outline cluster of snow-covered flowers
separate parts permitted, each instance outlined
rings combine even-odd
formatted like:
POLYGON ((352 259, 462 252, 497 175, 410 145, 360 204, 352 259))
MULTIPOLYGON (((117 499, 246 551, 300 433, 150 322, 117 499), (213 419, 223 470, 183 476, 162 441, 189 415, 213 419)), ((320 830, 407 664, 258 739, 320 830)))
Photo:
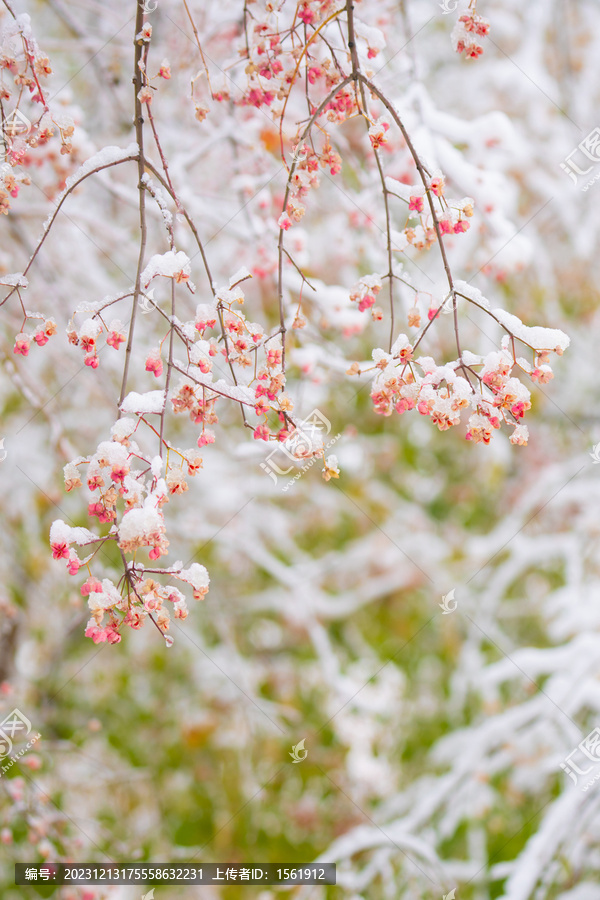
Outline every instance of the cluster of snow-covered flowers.
POLYGON ((31 176, 26 170, 35 171, 36 184, 43 178, 45 189, 50 195, 63 188, 66 178, 81 159, 86 147, 81 137, 74 141, 76 109, 70 107, 64 99, 53 99, 47 82, 53 71, 49 58, 39 47, 31 26, 30 16, 24 13, 16 15, 4 8, 0 13, 0 100, 2 104, 2 118, 0 136, 0 213, 7 214, 11 206, 11 199, 17 199, 21 186, 31 184, 31 176), (57 147, 56 136, 61 143, 57 147))
POLYGON ((424 185, 408 185, 388 176, 386 186, 390 193, 406 202, 408 206, 406 223, 402 231, 391 230, 392 250, 403 252, 410 246, 418 250, 428 250, 437 240, 436 224, 429 203, 428 196, 435 198, 432 203, 437 204, 435 216, 441 235, 463 234, 470 228, 469 219, 474 215, 474 201, 470 196, 459 200, 445 197, 445 179, 441 173, 437 173, 424 185))
POLYGON ((172 608, 174 618, 187 618, 187 608, 184 594, 172 584, 163 585, 147 575, 147 571, 191 584, 195 599, 202 599, 208 591, 209 578, 206 569, 197 563, 186 569, 180 561, 167 568, 154 567, 154 561, 167 554, 169 545, 162 509, 171 496, 187 489, 186 476, 193 477, 202 466, 202 460, 197 450, 180 451, 172 448, 169 456, 177 458, 176 464, 166 463, 167 474, 163 476, 164 462, 159 456, 148 458, 133 437, 140 422, 124 416, 112 427, 112 440, 101 442, 92 458, 77 458, 64 467, 65 488, 69 491, 82 486, 83 466, 87 487, 92 495, 87 515, 111 526, 104 536, 82 527, 72 527, 58 519, 51 525, 50 540, 53 558, 65 560, 68 573, 75 576, 83 568, 89 574, 81 589, 82 596, 87 596, 92 616, 85 633, 97 642, 119 643, 123 626, 140 629, 149 615, 162 633, 169 631, 172 608), (125 561, 124 573, 116 586, 109 578, 97 579, 92 574, 92 566, 106 541, 115 541, 125 561), (151 567, 138 560, 139 551, 147 551, 151 567), (90 548, 91 552, 82 557, 76 547, 90 548))
POLYGON ((490 24, 486 19, 479 15, 472 9, 467 13, 460 16, 452 32, 452 40, 455 51, 460 54, 464 53, 466 59, 476 59, 483 54, 482 38, 489 34, 490 24))
POLYGON ((382 317, 382 311, 374 306, 377 296, 381 290, 382 286, 380 275, 374 274, 362 277, 352 289, 350 293, 350 300, 357 303, 359 311, 362 312, 371 309, 372 319, 378 319, 382 317))
MULTIPOLYGON (((411 342, 404 333, 398 336, 389 354, 379 348, 372 353, 377 372, 373 381, 371 395, 376 413, 388 416, 394 411, 400 414, 415 409, 443 431, 459 424, 463 410, 471 409, 466 439, 475 443, 489 443, 495 431, 506 425, 513 429, 509 441, 517 445, 527 445, 529 429, 521 422, 531 405, 531 392, 513 371, 519 371, 539 383, 547 383, 554 375, 548 361, 551 351, 561 355, 569 344, 569 338, 560 330, 526 326, 516 317, 498 309, 489 313, 505 330, 500 350, 490 352, 483 356, 464 350, 459 359, 439 366, 432 357, 412 358, 416 341, 411 342), (515 340, 525 344, 533 353, 533 364, 516 355, 515 340)), ((351 375, 360 374, 360 366, 355 363, 347 372, 351 375)), ((478 306, 483 298, 471 292, 478 306)))

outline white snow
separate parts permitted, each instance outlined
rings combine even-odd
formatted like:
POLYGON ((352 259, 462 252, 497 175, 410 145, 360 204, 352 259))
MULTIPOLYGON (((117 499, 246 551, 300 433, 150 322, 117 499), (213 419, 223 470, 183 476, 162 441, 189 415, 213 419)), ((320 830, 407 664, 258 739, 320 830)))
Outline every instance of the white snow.
MULTIPOLYGON (((254 406, 256 400, 254 391, 249 387, 241 385, 236 386, 222 379, 212 382, 212 373, 204 374, 198 371, 194 371, 193 380, 196 383, 204 386, 223 396, 227 397, 235 401, 254 406)), ((176 365, 180 368, 185 370, 188 369, 188 364, 181 361, 176 360, 176 365)), ((275 346, 274 341, 271 346, 275 346)))
POLYGON ((138 538, 143 537, 148 537, 160 533, 164 528, 163 520, 160 511, 154 508, 146 507, 132 509, 126 512, 119 526, 119 539, 120 543, 134 541, 138 538))
POLYGON ((457 291, 468 299, 480 306, 487 309, 490 305, 489 301, 484 296, 479 289, 464 281, 460 280, 454 280, 454 286, 457 291))
POLYGON ((179 579, 188 583, 196 590, 208 587, 210 581, 207 569, 202 565, 194 562, 189 568, 181 570, 178 574, 179 579))
POLYGON ((366 42, 368 47, 377 50, 382 50, 386 45, 386 40, 381 30, 375 27, 369 26, 358 20, 355 20, 355 31, 357 36, 361 38, 366 42))
POLYGON ((395 179, 390 176, 386 176, 385 181, 387 190, 393 194, 408 202, 411 196, 419 197, 423 197, 425 193, 425 189, 423 185, 408 185, 395 179))
POLYGON ((229 287, 230 289, 241 282, 249 278, 252 278, 252 273, 246 268, 248 267, 243 266, 230 278, 229 283, 229 287))
POLYGON ((126 465, 128 461, 129 451, 125 446, 117 441, 102 441, 98 446, 97 452, 94 458, 99 461, 106 460, 110 466, 115 466, 126 465))
POLYGON ((111 428, 111 436, 117 440, 122 440, 130 436, 135 430, 137 423, 134 419, 124 417, 117 420, 111 428))
POLYGON ((142 394, 132 391, 124 399, 120 407, 121 412, 142 414, 147 413, 161 413, 164 407, 165 399, 165 392, 162 390, 154 390, 142 394))
POLYGON ((0 285, 4 285, 14 287, 28 288, 28 279, 19 273, 14 273, 12 274, 6 274, 0 275, 0 285))
POLYGON ((182 251, 174 251, 170 250, 163 254, 156 254, 152 256, 141 275, 141 280, 145 288, 155 276, 159 276, 171 278, 181 272, 186 276, 189 276, 191 271, 189 257, 182 251))
POLYGON ((559 349, 563 351, 567 349, 570 343, 570 339, 562 330, 546 328, 539 326, 527 326, 516 316, 501 309, 495 309, 491 312, 505 328, 518 339, 538 351, 559 349))
POLYGON ((87 529, 83 527, 72 527, 68 525, 61 519, 57 519, 52 523, 50 531, 50 544, 59 544, 63 543, 70 544, 75 543, 80 546, 100 540, 100 537, 87 529))

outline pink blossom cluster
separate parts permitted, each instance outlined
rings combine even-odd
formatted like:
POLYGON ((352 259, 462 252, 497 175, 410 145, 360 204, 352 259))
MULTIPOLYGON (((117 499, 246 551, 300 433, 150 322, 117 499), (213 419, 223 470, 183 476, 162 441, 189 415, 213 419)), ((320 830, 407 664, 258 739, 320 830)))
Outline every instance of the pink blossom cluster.
MULTIPOLYGON (((187 490, 187 477, 195 475, 202 465, 202 460, 197 450, 178 451, 172 448, 170 456, 177 456, 177 463, 167 462, 165 478, 161 476, 163 461, 158 457, 148 458, 133 437, 139 425, 134 419, 120 418, 112 428, 112 440, 101 442, 92 458, 79 458, 64 466, 65 488, 69 491, 82 486, 82 467, 86 467, 86 484, 91 493, 97 497, 88 504, 88 515, 112 526, 104 537, 84 528, 72 528, 59 519, 53 523, 50 536, 53 558, 65 560, 69 574, 76 575, 81 567, 88 571, 88 577, 81 588, 82 596, 87 597, 92 616, 86 628, 86 635, 96 642, 119 643, 124 625, 138 630, 150 614, 159 630, 165 633, 169 630, 171 608, 175 618, 187 618, 187 608, 184 595, 173 585, 164 585, 146 576, 147 566, 136 558, 140 550, 147 550, 150 562, 168 554, 169 543, 162 509, 171 496, 187 490), (100 580, 92 575, 91 564, 99 562, 97 554, 104 542, 114 540, 124 557, 133 554, 118 585, 107 578, 100 580), (93 552, 82 559, 75 547, 95 546, 93 552)), ((150 570, 192 585, 195 599, 202 599, 208 591, 209 578, 205 568, 197 564, 186 570, 180 562, 171 567, 150 570)))
POLYGON ((48 57, 40 48, 33 34, 28 14, 20 14, 13 17, 5 16, 0 31, 0 101, 2 105, 2 122, 0 134, 0 213, 7 214, 11 207, 10 198, 16 198, 22 185, 31 185, 31 177, 22 171, 23 167, 39 169, 44 166, 47 172, 51 172, 53 182, 46 187, 50 195, 62 189, 79 156, 79 147, 73 146, 74 124, 72 116, 66 113, 64 103, 56 108, 50 106, 48 80, 52 73, 52 68, 48 57), (60 140, 60 149, 56 148, 53 138, 57 132, 60 140), (71 155, 75 158, 64 164, 64 158, 71 155))
POLYGON ((358 304, 358 309, 361 312, 371 309, 372 317, 376 319, 380 318, 381 310, 375 307, 376 299, 382 287, 382 281, 379 275, 375 274, 373 275, 363 276, 351 290, 350 295, 350 300, 358 304))
POLYGON ((44 321, 31 332, 22 331, 15 336, 15 343, 13 349, 13 353, 24 357, 28 356, 31 344, 33 342, 42 348, 48 341, 50 337, 56 334, 56 322, 52 319, 45 319, 43 315, 39 314, 32 315, 28 314, 25 319, 41 318, 44 321))
POLYGON ((288 197, 285 209, 278 221, 279 227, 286 231, 295 223, 300 222, 306 211, 304 201, 311 190, 319 187, 319 179, 317 175, 319 165, 323 168, 329 169, 331 176, 339 173, 341 169, 341 159, 327 139, 318 154, 311 146, 305 144, 298 148, 302 154, 297 163, 289 181, 288 197))
POLYGON ((233 390, 223 395, 232 400, 243 396, 243 402, 263 421, 253 429, 255 439, 268 440, 272 439, 285 440, 293 424, 288 415, 292 408, 291 402, 283 392, 286 380, 283 370, 283 348, 278 334, 266 338, 264 328, 258 323, 249 321, 241 310, 233 306, 244 302, 244 295, 238 284, 231 288, 217 290, 215 304, 198 304, 193 325, 202 338, 189 347, 191 363, 188 377, 181 380, 171 400, 173 411, 177 413, 187 412, 192 423, 203 425, 197 446, 201 447, 214 442, 214 433, 205 426, 219 423, 214 407, 223 394, 211 390, 210 384, 193 380, 193 366, 197 367, 201 374, 208 374, 212 368, 210 357, 219 353, 234 370, 236 382, 233 390), (276 417, 282 426, 276 436, 271 432, 268 422, 269 417, 276 417), (208 332, 221 327, 222 322, 221 346, 208 332))
MULTIPOLYGON (((508 347, 514 347, 514 336, 504 336, 501 350, 493 351, 481 358, 465 351, 461 359, 440 366, 430 357, 423 357, 413 360, 413 345, 405 335, 399 335, 390 354, 378 349, 372 353, 377 372, 372 385, 371 395, 375 412, 388 417, 394 411, 400 414, 415 409, 422 415, 429 417, 441 432, 460 424, 462 411, 471 408, 466 439, 475 443, 489 443, 494 432, 505 425, 511 428, 510 442, 517 445, 527 445, 528 429, 522 422, 526 412, 531 409, 531 395, 529 390, 513 372, 520 369, 535 381, 546 382, 552 378, 552 371, 547 363, 550 350, 535 351, 533 367, 510 352, 508 347)), ((355 363, 347 374, 358 374, 361 368, 355 363)), ((552 349, 560 355, 563 349, 559 346, 552 349)))
POLYGON ((446 184, 443 175, 439 174, 429 178, 427 185, 406 185, 389 178, 390 191, 408 203, 408 218, 402 232, 394 232, 393 249, 397 251, 404 251, 409 245, 418 250, 428 250, 437 240, 437 234, 427 195, 435 198, 437 223, 441 235, 449 235, 465 233, 470 227, 469 219, 474 215, 474 201, 470 196, 459 199, 446 198, 445 193, 446 184))
POLYGON ((452 38, 455 51, 460 54, 464 53, 466 59, 477 59, 483 52, 483 47, 481 46, 480 39, 488 35, 490 28, 490 23, 485 19, 473 10, 460 16, 452 32, 452 38))

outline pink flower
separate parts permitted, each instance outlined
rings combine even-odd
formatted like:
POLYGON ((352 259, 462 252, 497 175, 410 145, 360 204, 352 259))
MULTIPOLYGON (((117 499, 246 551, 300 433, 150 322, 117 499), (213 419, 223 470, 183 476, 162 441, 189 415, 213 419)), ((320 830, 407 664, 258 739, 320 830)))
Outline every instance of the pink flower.
POLYGON ((30 344, 29 340, 27 336, 23 334, 16 336, 15 345, 13 349, 13 353, 22 355, 27 356, 29 352, 30 344))
POLYGON ((140 614, 131 610, 129 611, 123 620, 123 624, 127 625, 136 630, 138 630, 144 625, 144 621, 140 614))
POLYGON ((307 25, 313 24, 315 20, 316 16, 313 10, 309 8, 309 2, 304 2, 301 8, 298 12, 298 18, 302 21, 307 25))
POLYGON ((69 553, 68 546, 65 541, 64 542, 51 544, 52 554, 54 559, 69 558, 69 553))
POLYGON ((88 504, 88 516, 97 516, 100 523, 108 522, 117 517, 116 514, 113 510, 108 509, 100 502, 88 504))
POLYGON ((282 229, 286 231, 290 228, 292 223, 290 218, 287 213, 283 213, 278 220, 278 226, 282 229))
POLYGON ((535 381, 538 381, 543 384, 548 383, 553 377, 553 372, 547 367, 544 369, 535 368, 531 374, 531 378, 535 381))
POLYGON ((441 176, 432 179, 430 183, 430 188, 433 193, 438 197, 442 196, 445 185, 444 178, 441 176))
POLYGON ((163 370, 162 361, 158 355, 154 354, 151 354, 147 357, 145 367, 146 371, 154 373, 155 377, 159 378, 163 370))
POLYGON ((214 328, 216 321, 216 317, 212 318, 208 317, 203 319, 198 319, 195 323, 195 327, 199 332, 203 332, 207 328, 214 328))
POLYGON ((400 415, 406 411, 413 409, 415 405, 413 400, 402 398, 396 403, 395 408, 400 415))
POLYGON ((103 588, 101 583, 94 577, 90 576, 80 589, 82 596, 88 596, 90 592, 102 592, 103 588))
POLYGON ((90 366, 94 369, 98 368, 99 362, 97 355, 89 355, 85 357, 84 362, 86 366, 90 366))
POLYGON ((256 440, 260 439, 265 441, 269 440, 270 433, 268 427, 264 425, 260 425, 254 430, 253 435, 254 439, 256 440))
POLYGON ((45 345, 48 341, 48 337, 44 331, 42 331, 35 334, 33 338, 37 345, 41 347, 45 345))
POLYGON ((466 220, 461 219, 455 223, 453 230, 455 234, 462 233, 466 232, 469 229, 470 225, 466 220))
POLYGON ((330 174, 333 176, 337 175, 341 170, 341 158, 336 154, 332 154, 332 159, 330 167, 330 174))
POLYGON ((423 198, 415 196, 410 196, 409 203, 409 210, 413 210, 419 213, 423 212, 423 198))
MULTIPOLYGON (((257 402, 254 407, 255 413, 258 417, 267 413, 268 413, 269 407, 267 400, 262 396, 257 402)), ((257 387, 261 387, 260 385, 257 387)))
POLYGON ((452 224, 449 220, 444 218, 439 221, 440 230, 442 234, 453 234, 453 228, 452 224))
POLYGON ((282 351, 279 349, 272 349, 267 351, 267 356, 266 363, 269 368, 272 368, 280 366, 282 361, 282 351))
POLYGON ((75 575, 78 573, 80 566, 80 561, 75 557, 68 560, 67 569, 70 575, 75 575))
POLYGON ((215 441, 215 436, 210 430, 205 430, 198 439, 197 443, 200 448, 209 444, 213 444, 215 441))
POLYGON ((120 343, 125 342, 125 336, 120 333, 115 331, 111 331, 108 336, 106 343, 111 346, 118 351, 120 343))
POLYGON ((469 45, 465 49, 465 54, 466 58, 477 59, 483 52, 483 48, 474 43, 469 45))
POLYGON ((361 312, 373 306, 375 302, 375 298, 373 295, 367 294, 360 300, 358 307, 361 312))
POLYGON ((94 625, 92 626, 88 626, 85 631, 85 636, 92 638, 93 642, 96 644, 107 641, 107 636, 104 630, 98 626, 94 625))

